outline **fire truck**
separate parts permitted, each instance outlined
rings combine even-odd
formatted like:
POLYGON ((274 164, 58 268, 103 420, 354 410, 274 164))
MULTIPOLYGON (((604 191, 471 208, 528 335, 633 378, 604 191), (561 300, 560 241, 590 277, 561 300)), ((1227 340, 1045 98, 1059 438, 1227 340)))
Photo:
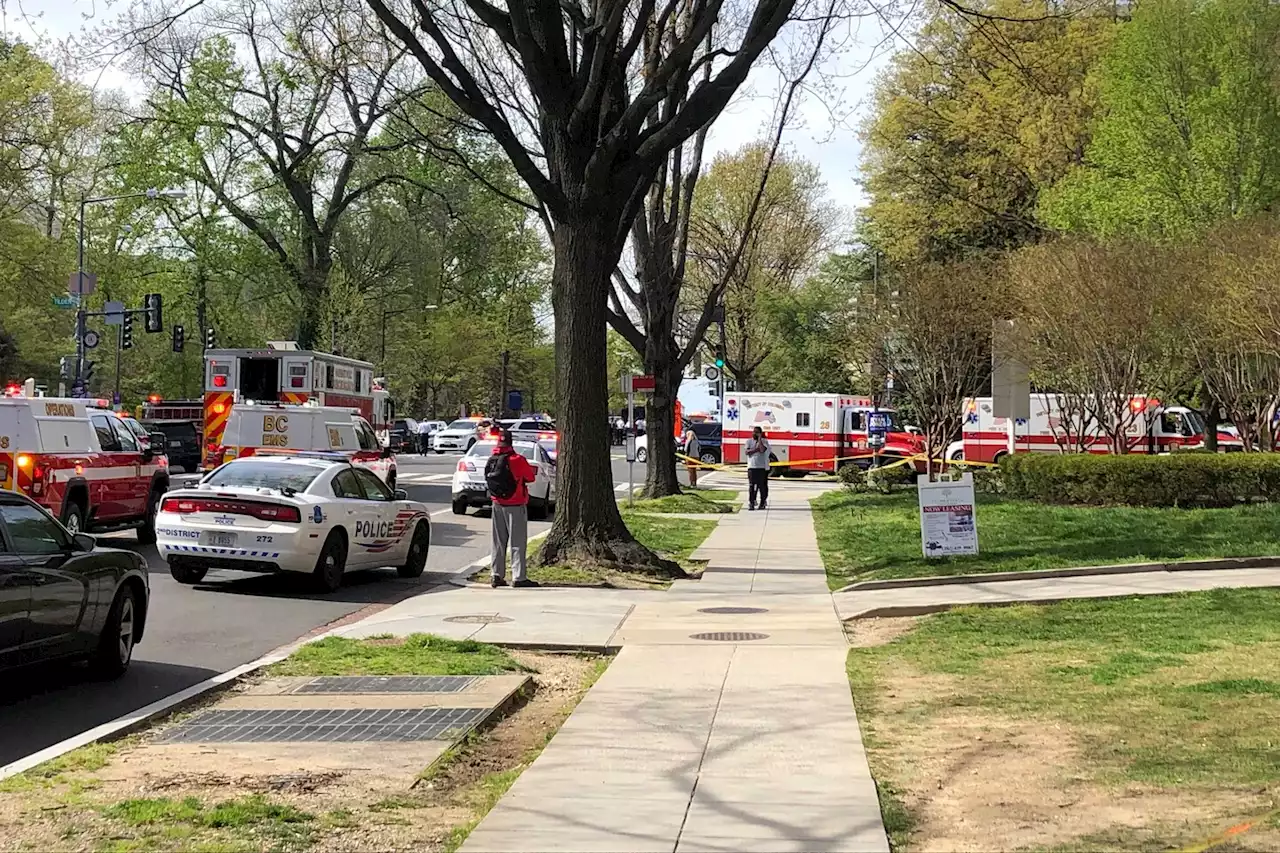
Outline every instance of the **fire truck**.
MULTIPOLYGON (((744 393, 729 393, 725 398, 723 416, 723 459, 728 464, 745 462, 745 447, 755 427, 760 426, 769 443, 774 470, 786 476, 802 476, 809 471, 832 473, 841 465, 848 463, 866 467, 871 463, 868 426, 869 416, 873 411, 888 416, 889 425, 880 454, 891 457, 910 457, 923 451, 921 436, 906 431, 897 421, 896 414, 890 410, 876 408, 871 398, 822 393, 744 393)), ((923 471, 922 460, 916 467, 923 471)))
MULTIPOLYGON (((994 417, 991 397, 973 398, 966 400, 961 440, 948 446, 947 459, 994 463, 1009 452, 1108 453, 1111 449, 1109 440, 1095 418, 1073 410, 1063 396, 1051 393, 1032 393, 1031 398, 1031 418, 1026 422, 994 417)), ((1165 406, 1157 398, 1134 394, 1128 401, 1134 418, 1126 431, 1127 453, 1164 453, 1178 449, 1203 447, 1206 424, 1198 411, 1181 406, 1165 406)), ((1244 450, 1239 437, 1219 429, 1218 436, 1219 448, 1225 452, 1244 450)))
POLYGON ((389 401, 386 390, 375 391, 372 363, 321 352, 301 350, 292 341, 272 341, 263 349, 210 349, 205 352, 204 426, 205 466, 210 468, 222 462, 218 451, 232 406, 247 401, 264 403, 307 404, 354 409, 378 429, 378 419, 375 415, 375 397, 389 401))

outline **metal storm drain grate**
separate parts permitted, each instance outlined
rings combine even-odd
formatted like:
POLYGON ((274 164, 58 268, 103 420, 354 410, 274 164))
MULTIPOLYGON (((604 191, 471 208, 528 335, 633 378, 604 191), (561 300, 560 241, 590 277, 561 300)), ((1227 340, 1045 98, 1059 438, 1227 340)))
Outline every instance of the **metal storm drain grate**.
POLYGON ((472 676, 327 676, 318 677, 303 683, 287 692, 297 694, 373 694, 394 693, 417 694, 454 693, 463 691, 477 680, 472 676))
POLYGON ((506 623, 514 620, 510 618, 496 615, 464 615, 460 616, 446 617, 444 621, 453 623, 472 624, 483 624, 506 623))
POLYGON ((768 634, 752 632, 709 632, 690 635, 691 639, 712 641, 733 642, 742 642, 766 639, 770 636, 768 634))
POLYGON ((445 739, 478 723, 488 711, 483 708, 427 708, 423 709, 299 709, 277 710, 213 710, 197 715, 187 722, 170 730, 157 740, 162 743, 342 742, 398 741, 403 742, 445 739))
POLYGON ((756 614, 769 612, 767 608, 731 606, 722 606, 720 607, 714 607, 700 608, 698 612, 713 614, 756 614))

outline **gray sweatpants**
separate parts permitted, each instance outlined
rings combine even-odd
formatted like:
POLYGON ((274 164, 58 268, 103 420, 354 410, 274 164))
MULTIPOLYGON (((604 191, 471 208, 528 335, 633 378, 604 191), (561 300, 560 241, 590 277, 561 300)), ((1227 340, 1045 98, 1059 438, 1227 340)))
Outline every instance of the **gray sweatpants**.
POLYGON ((527 505, 505 506, 494 503, 492 507, 492 542, 491 573, 494 578, 504 578, 506 569, 506 551, 510 546, 513 579, 517 581, 526 579, 527 520, 528 516, 527 505))

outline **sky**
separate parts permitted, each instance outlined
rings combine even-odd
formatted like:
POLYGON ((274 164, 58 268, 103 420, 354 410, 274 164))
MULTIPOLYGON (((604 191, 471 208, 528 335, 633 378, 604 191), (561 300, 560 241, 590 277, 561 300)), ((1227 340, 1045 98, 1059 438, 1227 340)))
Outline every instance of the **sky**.
MULTIPOLYGON (((840 50, 820 68, 821 78, 812 78, 823 90, 821 96, 811 93, 801 100, 783 142, 796 154, 819 165, 827 186, 829 197, 850 216, 864 199, 856 178, 860 147, 856 128, 867 110, 876 71, 884 66, 886 55, 881 28, 870 18, 832 35, 840 50)), ((4 33, 31 41, 50 40, 59 43, 89 27, 111 22, 129 0, 0 0, 4 33)), ((779 89, 776 72, 764 63, 754 71, 741 92, 716 121, 707 139, 711 156, 768 136, 779 89)), ((134 82, 118 67, 108 66, 94 71, 87 83, 106 88, 119 88, 133 97, 142 95, 134 82)))

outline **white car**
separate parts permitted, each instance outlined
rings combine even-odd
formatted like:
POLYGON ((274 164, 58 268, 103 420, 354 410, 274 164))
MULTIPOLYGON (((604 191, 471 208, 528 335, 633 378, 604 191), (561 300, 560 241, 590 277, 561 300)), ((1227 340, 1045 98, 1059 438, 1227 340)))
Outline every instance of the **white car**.
POLYGON ((477 419, 461 419, 453 422, 445 428, 434 433, 432 439, 434 451, 439 454, 449 450, 458 450, 467 451, 479 438, 482 431, 488 429, 491 422, 487 420, 477 419))
POLYGON ((647 434, 635 436, 635 458, 637 462, 646 463, 648 458, 647 441, 647 434))
POLYGON ((332 592, 339 588, 345 570, 395 566, 401 578, 417 578, 424 570, 431 539, 429 511, 425 504, 408 500, 405 491, 393 491, 378 476, 335 453, 261 454, 230 460, 202 478, 197 485, 165 493, 156 519, 157 547, 176 581, 185 584, 199 583, 212 568, 256 572, 290 572, 310 575, 321 590, 332 592))
MULTIPOLYGON (((468 507, 488 507, 491 503, 485 476, 485 466, 497 443, 491 440, 476 442, 458 463, 452 482, 452 506, 455 514, 464 515, 468 507)), ((513 441, 512 447, 534 466, 535 480, 529 484, 529 514, 531 518, 542 519, 554 511, 556 499, 556 465, 544 447, 534 442, 513 441)))

